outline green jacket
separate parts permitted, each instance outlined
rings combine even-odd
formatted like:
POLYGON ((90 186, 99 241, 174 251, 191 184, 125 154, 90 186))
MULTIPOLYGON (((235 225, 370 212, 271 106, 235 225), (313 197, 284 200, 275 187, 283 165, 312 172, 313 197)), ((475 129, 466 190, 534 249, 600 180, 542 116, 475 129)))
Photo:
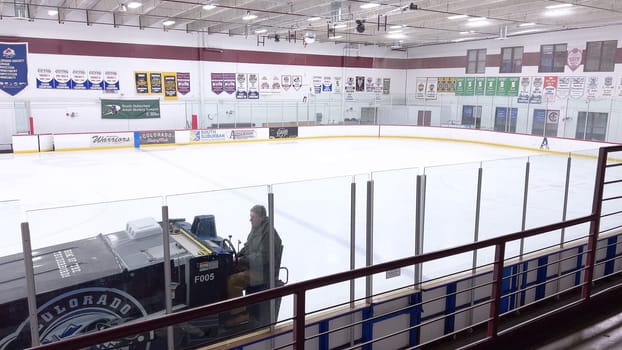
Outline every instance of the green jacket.
MULTIPOLYGON (((250 271, 250 286, 269 283, 269 252, 269 240, 270 228, 269 219, 267 216, 257 227, 253 228, 249 234, 246 242, 238 254, 238 264, 250 271)), ((277 257, 282 248, 282 242, 275 228, 274 233, 274 251, 277 257)), ((274 279, 278 274, 279 262, 275 260, 275 270, 272 275, 274 279)))

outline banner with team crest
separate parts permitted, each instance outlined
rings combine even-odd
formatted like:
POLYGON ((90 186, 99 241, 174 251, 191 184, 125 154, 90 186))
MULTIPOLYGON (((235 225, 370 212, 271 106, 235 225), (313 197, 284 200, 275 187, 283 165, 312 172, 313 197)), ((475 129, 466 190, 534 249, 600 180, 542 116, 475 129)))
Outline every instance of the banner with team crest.
POLYGON ((333 86, 332 82, 331 77, 323 77, 322 86, 322 92, 326 92, 328 93, 333 91, 333 86))
POLYGON ((236 76, 237 85, 236 94, 236 99, 246 99, 248 98, 247 83, 247 75, 243 73, 237 73, 236 76))
POLYGON ((72 84, 70 82, 70 77, 69 70, 67 69, 55 69, 54 72, 54 80, 56 81, 56 85, 55 88, 58 89, 70 89, 72 84))
POLYGON ((221 73, 211 73, 211 91, 218 95, 221 94, 224 90, 223 74, 221 73))
POLYGON ((250 73, 249 75, 248 73, 248 99, 259 99, 260 94, 259 93, 259 85, 258 87, 259 81, 258 74, 254 73, 250 73))
POLYGON ((150 93, 155 94, 161 94, 163 90, 162 81, 162 74, 159 72, 150 72, 149 75, 149 79, 150 93))
POLYGON ((236 91, 236 77, 235 73, 223 73, 223 79, 224 91, 228 94, 230 95, 235 93, 236 91))
POLYGON ((270 83, 268 77, 264 75, 264 76, 261 77, 261 80, 259 85, 260 87, 259 89, 261 93, 266 93, 271 92, 270 83))
POLYGON ((180 94, 185 95, 189 93, 190 91, 190 73, 188 72, 177 72, 177 89, 180 94))
POLYGON ((282 75, 281 78, 281 88, 282 86, 283 90, 288 91, 291 86, 292 86, 291 77, 290 75, 282 75))
POLYGON ((134 72, 134 77, 136 89, 136 93, 139 94, 148 94, 149 92, 149 88, 148 73, 146 72, 134 72))
POLYGON ((585 86, 585 77, 581 76, 574 76, 572 77, 571 78, 571 82, 570 95, 571 97, 576 99, 581 98, 584 96, 585 86))
POLYGON ((27 43, 0 43, 0 51, 2 54, 2 66, 0 66, 0 89, 13 97, 27 87, 28 84, 27 43))
POLYGON ((118 91, 120 88, 118 73, 115 71, 105 71, 104 74, 104 90, 109 91, 118 91))
POLYGON ((177 87, 176 76, 176 72, 163 72, 162 75, 164 83, 164 96, 165 100, 174 100, 178 99, 177 87))
POLYGON ((557 96, 562 99, 564 99, 568 98, 570 94, 571 84, 571 77, 567 76, 559 76, 558 78, 557 91, 557 96))
POLYGON ((302 76, 300 75, 292 75, 292 85, 296 91, 300 90, 300 89, 302 86, 302 76))
POLYGON ((36 74, 36 87, 39 89, 53 89, 55 84, 55 82, 53 78, 52 70, 49 68, 38 68, 36 74))
POLYGON ((281 91, 281 87, 280 80, 278 76, 273 76, 272 78, 272 82, 271 89, 272 93, 280 93, 281 91))

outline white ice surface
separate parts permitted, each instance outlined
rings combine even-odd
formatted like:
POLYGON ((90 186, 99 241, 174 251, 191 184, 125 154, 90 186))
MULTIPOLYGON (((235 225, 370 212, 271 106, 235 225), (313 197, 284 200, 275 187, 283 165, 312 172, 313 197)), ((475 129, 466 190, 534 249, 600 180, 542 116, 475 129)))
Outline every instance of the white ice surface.
MULTIPOLYGON (((372 171, 375 191, 374 263, 412 255, 414 251, 415 182, 417 174, 427 174, 424 251, 432 251, 472 241, 477 172, 481 161, 484 165, 480 240, 520 230, 526 157, 531 159, 530 198, 534 209, 528 212, 527 227, 560 221, 567 157, 544 154, 538 152, 465 143, 398 139, 363 138, 357 139, 302 140, 101 151, 59 152, 0 156, 0 219, 7 227, 0 255, 21 251, 19 222, 29 221, 34 248, 124 229, 126 221, 149 216, 161 220, 161 204, 169 205, 170 216, 190 219, 196 214, 215 214, 219 236, 232 235, 233 242, 245 241, 249 228, 248 210, 255 203, 267 204, 268 184, 272 184, 275 200, 275 225, 285 244, 283 263, 290 269, 290 282, 303 280, 349 269, 350 184, 354 178, 357 184, 357 204, 356 267, 365 265, 365 187, 372 171)), ((571 214, 586 214, 585 205, 590 203, 594 159, 580 159, 574 162, 573 182, 576 194, 570 198, 571 214)), ((342 285, 311 292, 307 299, 314 308, 324 306, 325 295, 331 295, 330 304, 348 299, 347 285, 342 285)), ((424 276, 439 276, 449 268, 469 267, 472 259, 469 255, 424 266, 424 276)), ((375 292, 401 286, 412 281, 412 270, 403 269, 399 278, 374 277, 375 292)), ((361 297, 363 281, 357 281, 357 296, 361 297)), ((487 261, 491 252, 481 252, 480 261, 487 261)), ((516 246, 507 248, 510 253, 516 253, 516 246)), ((284 300, 282 311, 292 301, 284 300)), ((528 242, 537 247, 541 242, 528 242)), ((551 241, 559 241, 558 234, 551 241)))

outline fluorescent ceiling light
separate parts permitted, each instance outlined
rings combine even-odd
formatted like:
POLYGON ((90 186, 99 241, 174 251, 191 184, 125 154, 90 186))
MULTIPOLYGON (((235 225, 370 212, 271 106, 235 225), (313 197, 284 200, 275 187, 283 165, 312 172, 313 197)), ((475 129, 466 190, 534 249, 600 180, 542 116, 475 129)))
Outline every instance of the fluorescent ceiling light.
POLYGON ((341 23, 334 25, 334 28, 337 29, 346 28, 347 26, 348 25, 344 23, 341 23))
POLYGON ((50 9, 52 10, 48 10, 47 13, 50 16, 56 16, 58 13, 58 11, 54 9, 50 9))
POLYGON ((400 30, 393 30, 386 32, 389 34, 393 34, 400 33, 402 32, 401 28, 400 30))
POLYGON ((560 4, 554 5, 546 6, 547 9, 556 9, 572 7, 574 5, 570 3, 562 3, 564 4, 560 4))
POLYGON ((241 18, 244 20, 248 20, 246 21, 255 19, 259 16, 250 13, 250 11, 247 11, 247 14, 241 18))
POLYGON ((447 17, 448 19, 453 20, 460 19, 468 17, 468 15, 461 14, 463 15, 454 15, 447 17))
POLYGON ((400 29, 404 27, 401 25, 393 25, 389 27, 391 28, 389 29, 400 29))
POLYGON ((176 23, 175 22, 174 20, 167 20, 162 23, 165 26, 170 26, 176 23))
POLYGON ((215 6, 217 5, 210 4, 206 4, 208 5, 204 5, 202 8, 205 10, 211 10, 217 7, 215 6))
POLYGON ((311 22, 321 20, 321 17, 312 17, 310 18, 306 19, 311 22))
POLYGON ((472 17, 474 18, 470 18, 466 21, 471 22, 473 22, 484 21, 488 19, 485 17, 472 17))
POLYGON ((560 8, 562 9, 558 9, 550 10, 545 12, 544 15, 550 17, 554 17, 568 15, 572 14, 572 12, 570 9, 566 8, 560 8))
POLYGON ((491 24, 489 21, 484 19, 485 20, 470 21, 466 23, 467 26, 472 27, 481 27, 486 26, 491 24))
POLYGON ((342 35, 338 35, 336 36, 329 36, 328 38, 332 40, 336 39, 340 39, 344 37, 342 35))
POLYGON ((450 40, 453 42, 460 42, 464 41, 478 39, 473 37, 468 37, 466 38, 461 38, 450 40))
POLYGON ((364 9, 368 9, 373 8, 380 6, 380 4, 376 3, 365 3, 367 4, 360 5, 360 8, 364 9))
POLYGON ((135 9, 141 7, 143 4, 140 2, 134 1, 127 3, 127 7, 131 9, 135 9))
POLYGON ((522 23, 518 26, 521 27, 533 26, 537 24, 533 22, 528 22, 526 23, 522 23))
POLYGON ((463 31, 458 34, 464 35, 473 33, 473 31, 463 31))
POLYGON ((388 34, 386 37, 390 39, 402 39, 406 38, 406 35, 402 33, 390 33, 392 34, 388 34))
POLYGON ((258 29, 256 30, 255 31, 256 34, 266 33, 268 31, 265 29, 258 29))
POLYGON ((528 33, 539 32, 543 30, 541 29, 527 29, 529 30, 524 30, 511 33, 511 35, 527 34, 528 33))

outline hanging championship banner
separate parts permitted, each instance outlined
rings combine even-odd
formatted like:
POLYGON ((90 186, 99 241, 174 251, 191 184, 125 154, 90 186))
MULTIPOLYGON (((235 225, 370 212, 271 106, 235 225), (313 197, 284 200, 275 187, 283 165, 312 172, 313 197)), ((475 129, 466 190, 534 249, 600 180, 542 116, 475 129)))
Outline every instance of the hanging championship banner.
POLYGON ((69 71, 68 69, 55 69, 54 72, 55 88, 60 89, 69 89, 71 88, 69 71))
POLYGON ((0 52, 3 54, 0 62, 0 89, 13 97, 27 87, 28 83, 28 73, 27 54, 28 52, 27 43, 0 43, 0 52))
POLYGON ((222 93, 224 89, 223 74, 221 73, 211 73, 211 91, 218 95, 222 93))
POLYGON ((521 77, 520 80, 520 85, 518 97, 517 99, 517 103, 529 103, 530 96, 531 92, 531 77, 521 77))
POLYGON ((159 72, 150 72, 149 75, 149 79, 150 93, 155 94, 161 94, 162 92, 162 74, 159 72))
POLYGON ((466 77, 465 79, 465 83, 464 96, 474 96, 475 92, 475 78, 473 77, 466 77))
POLYGON ((427 78, 426 91, 426 99, 431 99, 435 100, 437 97, 437 93, 438 79, 434 77, 435 78, 427 78))
POLYGON ((334 87, 333 92, 337 94, 341 94, 342 93, 341 80, 343 78, 339 77, 334 77, 334 87))
POLYGON ((438 80, 438 92, 441 93, 454 93, 455 91, 456 79, 455 77, 439 77, 438 80))
POLYGON ((323 77, 322 86, 322 92, 332 92, 333 88, 332 80, 331 77, 325 77, 327 76, 323 77))
POLYGON ((371 77, 367 77, 366 80, 366 92, 374 92, 375 88, 374 87, 374 79, 371 77))
POLYGON ((485 96, 495 96, 497 88, 498 80, 496 77, 487 77, 486 80, 485 96))
POLYGON ((562 99, 568 98, 570 94, 571 78, 567 76, 560 76, 559 78, 558 76, 557 91, 557 96, 562 99))
POLYGON ((585 86, 585 77, 581 76, 574 76, 576 77, 571 77, 571 85, 570 96, 573 98, 580 98, 584 96, 585 86))
POLYGON ((582 53, 583 53, 582 49, 578 48, 574 48, 570 50, 569 49, 567 56, 567 66, 571 69, 569 70, 574 71, 581 65, 582 61, 582 53))
POLYGON ((282 75, 281 78, 281 84, 282 88, 286 91, 288 91, 291 86, 291 79, 290 75, 282 75))
POLYGON ((148 94, 149 92, 148 73, 146 72, 134 72, 135 79, 136 93, 139 94, 148 94))
POLYGON ((614 81, 612 76, 605 76, 603 80, 603 84, 601 88, 601 96, 604 97, 613 97, 614 95, 614 81))
POLYGON ((97 70, 89 70, 88 72, 88 76, 87 87, 91 90, 103 90, 104 85, 103 80, 103 75, 101 71, 97 70))
POLYGON ((546 102, 554 102, 555 100, 557 87, 558 77, 556 76, 545 76, 544 79, 544 85, 543 94, 546 102))
POLYGON ((248 99, 259 99, 260 95, 259 96, 258 84, 259 80, 258 75, 254 73, 250 73, 248 76, 248 85, 249 83, 248 92, 248 99))
POLYGON ((348 77, 346 80, 345 88, 346 96, 345 94, 345 99, 349 101, 353 101, 354 99, 353 94, 355 90, 355 78, 353 77, 348 77))
POLYGON ((390 87, 391 79, 389 78, 383 78, 382 89, 383 96, 384 95, 389 95, 390 93, 390 87))
POLYGON ((273 76, 272 81, 271 89, 273 93, 280 93, 281 88, 279 76, 273 76))
POLYGON ((270 85, 267 75, 266 77, 265 75, 261 77, 261 80, 259 86, 259 91, 262 93, 266 93, 270 92, 270 85))
POLYGON ((159 99, 151 100, 115 100, 101 99, 101 119, 137 119, 160 118, 160 110, 159 99))
POLYGON ((544 78, 539 76, 538 77, 534 77, 532 83, 532 89, 531 93, 530 102, 532 104, 541 104, 542 102, 543 91, 544 85, 544 78))
POLYGON ((455 96, 464 96, 465 82, 465 78, 463 77, 459 77, 461 78, 457 78, 456 77, 454 90, 455 96))
POLYGON ((322 77, 320 76, 313 76, 313 90, 315 94, 320 94, 322 91, 322 77))
POLYGON ((86 70, 80 69, 74 69, 71 71, 70 80, 70 87, 71 89, 80 90, 86 90, 87 88, 86 84, 87 80, 87 75, 86 70))
POLYGON ((247 75, 243 73, 238 73, 236 79, 238 86, 237 85, 236 99, 245 99, 248 97, 247 86, 247 75))
POLYGON ((415 86, 416 90, 415 94, 415 98, 420 99, 424 99, 425 97, 426 78, 418 77, 417 76, 415 86))
POLYGON ((223 77, 224 91, 228 94, 230 95, 235 93, 236 91, 236 77, 235 73, 223 73, 223 77))
POLYGON ((109 91, 118 91, 120 88, 118 76, 118 73, 115 71, 105 71, 104 76, 104 90, 109 91))
POLYGON ((292 85, 296 91, 300 90, 300 89, 302 86, 302 76, 300 75, 292 75, 292 85))
POLYGON ((355 87, 355 91, 358 92, 364 92, 365 90, 365 77, 363 76, 356 76, 355 87))
POLYGON ((474 95, 477 96, 485 96, 485 84, 486 78, 484 77, 476 77, 475 80, 475 90, 474 95))
POLYGON ((586 97, 589 99, 594 99, 598 97, 599 97, 598 91, 599 85, 599 77, 597 76, 592 76, 587 78, 587 92, 586 97))
POLYGON ((40 89, 50 89, 54 88, 54 86, 55 82, 53 78, 52 71, 50 68, 38 68, 36 74, 36 87, 40 89))
POLYGON ((183 95, 185 95, 190 92, 190 73, 188 72, 177 72, 177 91, 183 95))
POLYGON ((167 100, 176 100, 178 97, 177 91, 176 72, 163 72, 162 74, 164 85, 164 98, 167 100))

